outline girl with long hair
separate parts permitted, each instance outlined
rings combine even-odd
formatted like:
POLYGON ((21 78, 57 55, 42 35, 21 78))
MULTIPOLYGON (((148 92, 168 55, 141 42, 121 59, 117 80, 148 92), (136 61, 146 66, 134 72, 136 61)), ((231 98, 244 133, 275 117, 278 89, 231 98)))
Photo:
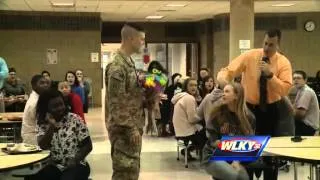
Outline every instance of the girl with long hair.
POLYGON ((82 88, 79 81, 75 73, 76 72, 70 71, 68 71, 65 76, 65 81, 67 81, 71 87, 71 91, 76 94, 80 96, 82 103, 83 105, 85 102, 85 94, 83 86, 82 88))
POLYGON ((203 99, 204 99, 206 95, 211 93, 213 90, 215 86, 214 78, 211 76, 207 76, 203 78, 204 83, 202 84, 202 88, 200 90, 200 94, 202 98, 203 99))
POLYGON ((239 83, 230 83, 225 86, 223 90, 223 95, 221 100, 221 104, 214 107, 211 116, 211 120, 206 122, 208 140, 204 148, 204 163, 206 171, 214 178, 222 180, 245 180, 249 179, 248 174, 243 166, 238 162, 234 161, 230 164, 224 161, 208 161, 212 155, 213 151, 217 147, 220 142, 220 138, 224 135, 234 136, 235 135, 241 135, 245 136, 254 134, 254 125, 255 119, 253 114, 249 110, 246 105, 244 97, 244 91, 242 87, 239 83))

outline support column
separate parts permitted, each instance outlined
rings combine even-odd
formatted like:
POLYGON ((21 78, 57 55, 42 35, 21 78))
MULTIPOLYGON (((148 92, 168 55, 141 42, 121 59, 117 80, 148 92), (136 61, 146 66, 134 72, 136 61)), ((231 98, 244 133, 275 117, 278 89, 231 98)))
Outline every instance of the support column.
POLYGON ((239 40, 250 40, 250 47, 252 50, 254 43, 254 0, 230 0, 230 28, 229 53, 229 57, 230 61, 236 57, 241 54, 241 52, 239 46, 239 40))
POLYGON ((200 49, 201 59, 199 59, 198 68, 199 69, 202 67, 207 67, 212 72, 214 68, 213 61, 213 23, 212 19, 208 19, 206 20, 205 20, 200 23, 200 28, 201 30, 199 38, 200 40, 200 49))

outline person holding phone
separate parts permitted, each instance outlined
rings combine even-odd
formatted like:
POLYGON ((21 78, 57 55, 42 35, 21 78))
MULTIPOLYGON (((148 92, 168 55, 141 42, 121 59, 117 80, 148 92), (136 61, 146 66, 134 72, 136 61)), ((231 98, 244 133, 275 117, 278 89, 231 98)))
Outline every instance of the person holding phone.
POLYGON ((90 168, 85 158, 92 150, 92 142, 88 130, 86 126, 78 115, 68 112, 64 103, 63 96, 59 91, 51 89, 41 94, 38 101, 36 114, 38 119, 37 124, 37 137, 39 146, 45 150, 50 150, 51 155, 49 164, 32 177, 29 179, 36 180, 40 179, 55 180, 59 179, 62 180, 87 180, 90 173, 90 168))

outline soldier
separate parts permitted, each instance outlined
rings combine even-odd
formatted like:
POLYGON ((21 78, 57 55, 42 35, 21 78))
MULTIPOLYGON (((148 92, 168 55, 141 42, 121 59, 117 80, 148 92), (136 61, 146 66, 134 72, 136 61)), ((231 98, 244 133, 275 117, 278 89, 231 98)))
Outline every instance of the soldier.
POLYGON ((138 81, 139 78, 135 66, 134 62, 130 56, 135 53, 140 53, 145 43, 145 33, 142 28, 132 24, 127 24, 122 27, 121 34, 122 42, 120 48, 114 57, 113 61, 106 67, 106 113, 106 124, 111 145, 111 154, 113 170, 112 180, 138 180, 140 168, 140 158, 143 128, 145 122, 143 106, 143 90, 138 81))

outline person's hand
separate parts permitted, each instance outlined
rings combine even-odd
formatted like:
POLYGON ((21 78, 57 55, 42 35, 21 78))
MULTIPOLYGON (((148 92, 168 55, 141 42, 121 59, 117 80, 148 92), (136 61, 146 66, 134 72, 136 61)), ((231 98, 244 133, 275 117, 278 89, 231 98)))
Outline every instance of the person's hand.
POLYGON ((168 100, 168 98, 167 94, 159 93, 161 94, 159 94, 161 102, 163 100, 168 100))
POLYGON ((220 132, 226 134, 230 133, 229 132, 229 123, 224 123, 222 127, 220 128, 220 132))
POLYGON ((267 76, 267 77, 272 75, 271 69, 269 64, 264 61, 260 61, 259 67, 260 67, 261 72, 263 76, 267 76))
POLYGON ((292 108, 292 113, 295 117, 296 113, 296 109, 294 108, 292 108))
POLYGON ((141 81, 145 79, 145 73, 139 73, 138 78, 139 81, 141 81))
POLYGON ((223 90, 225 86, 229 83, 226 79, 220 78, 218 80, 217 78, 216 88, 223 90))
POLYGON ((239 171, 241 169, 241 165, 239 161, 233 161, 231 165, 236 171, 239 171))
POLYGON ((54 127, 55 128, 59 128, 60 127, 58 122, 55 120, 51 114, 47 113, 46 118, 50 125, 54 127))
POLYGON ((131 143, 136 145, 141 144, 141 136, 139 132, 140 131, 135 131, 131 134, 130 141, 131 143))

